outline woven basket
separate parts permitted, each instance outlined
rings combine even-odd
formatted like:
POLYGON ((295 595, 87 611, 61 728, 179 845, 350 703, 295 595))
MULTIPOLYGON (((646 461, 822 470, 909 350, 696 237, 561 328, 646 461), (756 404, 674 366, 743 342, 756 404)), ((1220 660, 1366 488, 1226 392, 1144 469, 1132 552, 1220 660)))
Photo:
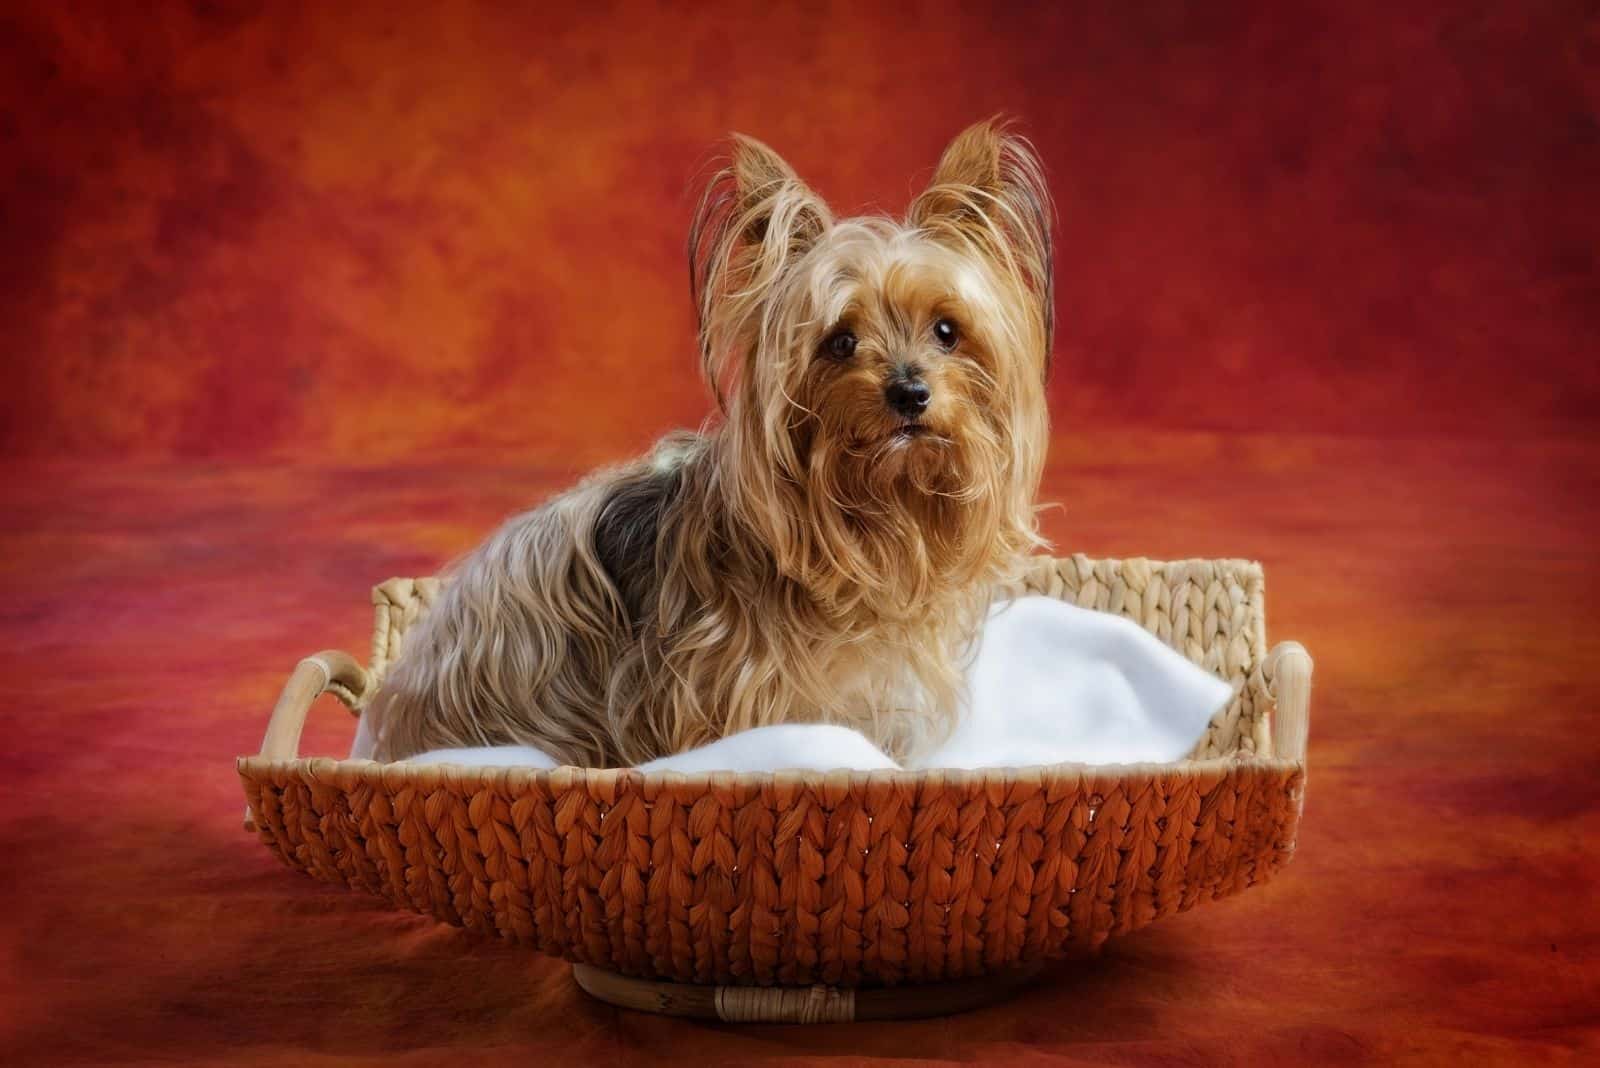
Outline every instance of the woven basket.
POLYGON ((1076 557, 1038 560, 1019 588, 1132 618, 1206 669, 1237 684, 1237 693, 1185 762, 1170 765, 1052 766, 1002 770, 679 774, 566 768, 547 771, 404 765, 296 757, 300 730, 313 699, 330 692, 357 712, 438 590, 437 580, 391 580, 373 591, 377 618, 370 669, 343 653, 325 652, 300 662, 275 708, 259 755, 238 759, 252 830, 286 865, 458 925, 496 934, 573 962, 584 989, 615 1003, 665 1012, 737 1019, 834 1020, 948 1012, 1002 996, 1042 962, 1264 881, 1291 859, 1302 805, 1311 662, 1295 642, 1265 652, 1262 569, 1248 561, 1093 560, 1076 557))

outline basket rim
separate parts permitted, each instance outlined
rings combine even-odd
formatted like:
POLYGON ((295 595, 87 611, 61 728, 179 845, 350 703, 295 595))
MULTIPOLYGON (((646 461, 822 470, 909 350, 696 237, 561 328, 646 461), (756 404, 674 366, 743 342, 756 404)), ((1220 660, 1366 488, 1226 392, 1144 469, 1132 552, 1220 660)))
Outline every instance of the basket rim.
POLYGON ((641 771, 635 768, 588 768, 568 766, 549 769, 508 766, 469 766, 449 763, 419 764, 322 757, 283 759, 241 755, 235 764, 241 776, 256 779, 286 777, 339 782, 346 786, 364 782, 381 783, 387 787, 448 785, 523 790, 540 784, 556 792, 586 785, 611 790, 622 786, 709 789, 743 787, 813 788, 855 786, 914 786, 987 787, 1075 779, 1127 780, 1158 776, 1177 778, 1220 778, 1242 771, 1274 775, 1305 771, 1306 760, 1283 757, 1239 754, 1165 763, 1094 764, 1067 762, 1016 767, 852 770, 709 771, 685 772, 670 770, 641 771))

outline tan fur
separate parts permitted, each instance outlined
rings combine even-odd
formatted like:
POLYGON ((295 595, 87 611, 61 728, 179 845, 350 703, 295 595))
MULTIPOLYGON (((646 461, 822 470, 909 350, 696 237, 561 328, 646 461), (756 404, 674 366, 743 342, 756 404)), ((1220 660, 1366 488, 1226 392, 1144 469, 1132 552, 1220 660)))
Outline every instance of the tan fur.
POLYGON ((626 766, 685 749, 745 728, 787 721, 830 721, 858 728, 900 759, 938 742, 957 715, 962 658, 997 587, 1038 544, 1034 502, 1048 436, 1044 388, 1051 334, 1050 208, 1037 162, 1027 144, 991 121, 961 133, 903 222, 871 217, 839 222, 773 151, 748 138, 735 138, 730 166, 711 181, 690 232, 690 266, 704 361, 723 418, 700 435, 673 435, 642 461, 599 473, 546 505, 512 519, 460 564, 369 708, 380 760, 451 746, 527 743, 575 766, 626 766), (932 390, 914 435, 885 402, 885 382, 910 366, 932 390), (857 338, 850 359, 829 358, 825 342, 843 328, 857 338), (959 325, 959 341, 947 352, 932 332, 940 317, 959 325))

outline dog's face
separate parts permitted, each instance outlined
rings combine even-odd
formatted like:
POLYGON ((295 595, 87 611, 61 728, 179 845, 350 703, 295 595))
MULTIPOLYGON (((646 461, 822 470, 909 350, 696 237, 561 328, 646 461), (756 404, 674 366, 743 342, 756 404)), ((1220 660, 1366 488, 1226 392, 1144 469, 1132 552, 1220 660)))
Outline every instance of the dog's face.
POLYGON ((752 365, 745 405, 758 405, 774 457, 816 489, 861 506, 893 503, 903 509, 932 494, 970 501, 997 488, 1020 435, 1036 428, 1017 414, 1043 377, 1043 361, 1007 342, 1006 334, 1007 310, 987 270, 913 229, 871 222, 837 224, 796 266, 792 283, 773 296, 783 355, 752 365))
POLYGON ((745 139, 736 142, 733 165, 708 192, 691 238, 691 257, 708 367, 727 410, 731 463, 743 509, 776 550, 780 565, 815 588, 859 590, 888 583, 898 599, 918 599, 940 584, 967 582, 1035 543, 1032 504, 1045 449, 1047 428, 1044 394, 1051 330, 1049 206, 1037 165, 1025 144, 986 123, 966 131, 947 150, 932 183, 902 221, 874 218, 833 221, 826 207, 770 149, 745 139))

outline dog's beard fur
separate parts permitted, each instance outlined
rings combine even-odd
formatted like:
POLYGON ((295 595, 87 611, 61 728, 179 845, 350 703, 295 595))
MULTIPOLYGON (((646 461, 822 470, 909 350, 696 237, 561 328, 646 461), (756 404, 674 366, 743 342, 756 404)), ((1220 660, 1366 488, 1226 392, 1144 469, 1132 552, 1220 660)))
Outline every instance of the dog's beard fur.
POLYGON ((526 743, 569 765, 632 766, 751 727, 782 722, 834 722, 857 728, 900 760, 941 741, 960 713, 962 664, 993 595, 1038 544, 1034 501, 1048 435, 1044 389, 1051 333, 1051 259, 1048 197, 1029 146, 990 122, 960 134, 906 218, 833 221, 826 207, 769 148, 738 137, 731 165, 710 183, 690 234, 690 266, 706 370, 725 418, 703 434, 668 437, 648 459, 600 473, 539 509, 514 518, 460 564, 368 708, 380 760, 446 747, 526 743), (884 402, 887 381, 910 371, 931 387, 927 411, 909 421, 884 402), (842 330, 855 336, 855 351, 840 359, 828 344, 842 330), (956 327, 953 347, 934 335, 940 319, 956 327))

